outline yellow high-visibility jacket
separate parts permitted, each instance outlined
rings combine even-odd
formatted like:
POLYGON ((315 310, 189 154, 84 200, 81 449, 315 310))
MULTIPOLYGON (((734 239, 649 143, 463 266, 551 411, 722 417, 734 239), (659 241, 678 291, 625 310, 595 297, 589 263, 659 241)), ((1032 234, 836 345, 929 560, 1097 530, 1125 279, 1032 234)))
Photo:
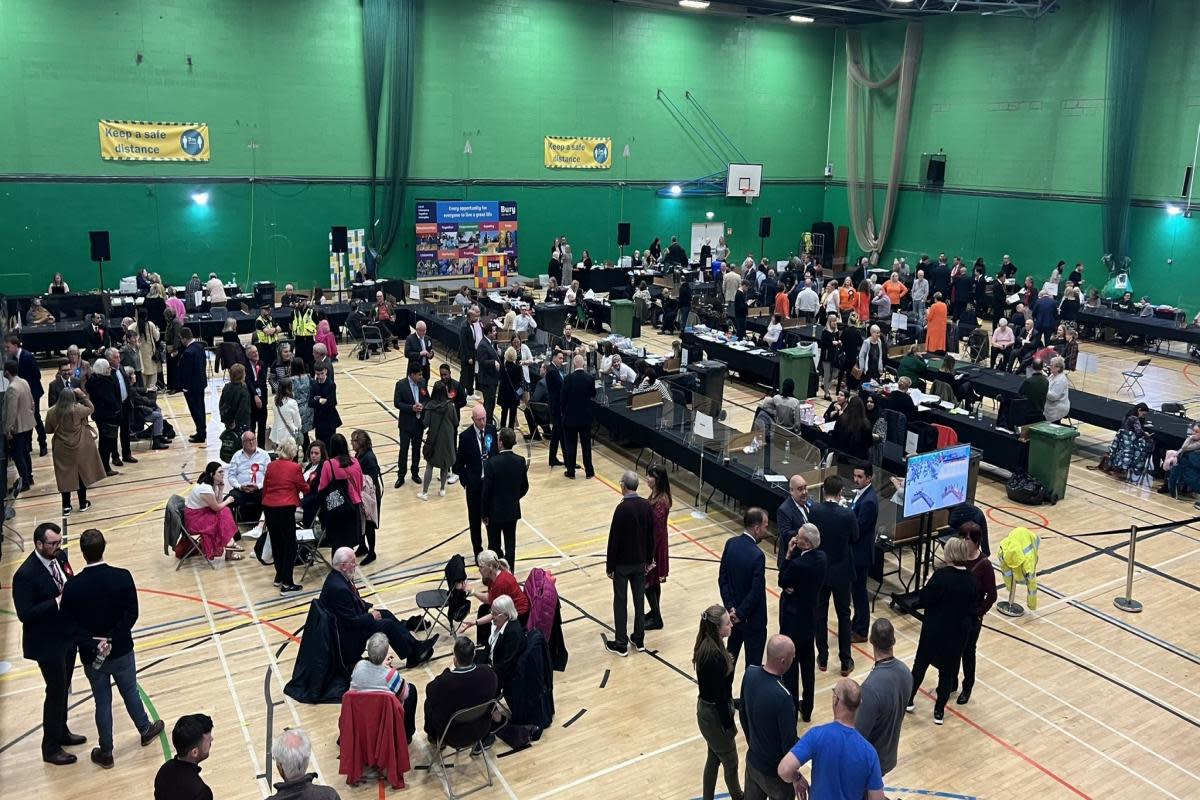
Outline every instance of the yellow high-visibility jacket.
POLYGON ((316 325, 313 320, 311 310, 295 311, 291 324, 291 331, 293 336, 302 336, 311 337, 315 335, 316 325))
POLYGON ((999 544, 999 561, 1006 590, 1012 591, 1014 581, 1025 584, 1027 590, 1027 605, 1032 610, 1036 610, 1038 605, 1037 582, 1036 574, 1040 541, 1037 534, 1025 527, 1016 527, 999 544))

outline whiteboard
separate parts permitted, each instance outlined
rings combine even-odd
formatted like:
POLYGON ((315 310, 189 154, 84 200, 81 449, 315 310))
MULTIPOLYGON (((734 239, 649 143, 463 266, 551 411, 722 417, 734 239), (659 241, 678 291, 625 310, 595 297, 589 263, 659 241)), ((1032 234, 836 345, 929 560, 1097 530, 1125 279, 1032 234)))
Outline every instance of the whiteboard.
POLYGON ((710 246, 715 250, 721 237, 724 236, 725 227, 723 222, 710 222, 708 223, 693 223, 691 235, 690 260, 695 263, 699 261, 701 247, 706 239, 710 239, 710 246))

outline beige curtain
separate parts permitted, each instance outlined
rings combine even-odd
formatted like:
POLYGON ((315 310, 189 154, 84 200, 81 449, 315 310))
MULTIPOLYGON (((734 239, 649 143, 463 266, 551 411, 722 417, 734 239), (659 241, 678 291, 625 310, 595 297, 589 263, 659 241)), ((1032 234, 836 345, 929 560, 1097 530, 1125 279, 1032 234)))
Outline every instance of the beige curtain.
POLYGON ((922 27, 918 24, 909 24, 906 29, 904 51, 900 61, 887 76, 872 81, 863 60, 861 34, 856 30, 848 31, 846 39, 847 71, 846 121, 848 196, 852 228, 859 247, 869 255, 872 264, 877 264, 893 220, 911 115, 914 85, 918 69, 922 45, 922 27), (891 162, 882 217, 877 221, 875 215, 873 161, 873 131, 872 94, 897 84, 896 109, 892 141, 891 162))

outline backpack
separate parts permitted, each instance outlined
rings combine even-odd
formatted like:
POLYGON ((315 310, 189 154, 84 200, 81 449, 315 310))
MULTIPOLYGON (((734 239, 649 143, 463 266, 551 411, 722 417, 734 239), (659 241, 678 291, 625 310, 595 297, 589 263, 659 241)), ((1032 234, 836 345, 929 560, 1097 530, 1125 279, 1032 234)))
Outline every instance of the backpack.
POLYGON ((1014 472, 1007 484, 1006 490, 1008 498, 1024 505, 1039 505, 1043 503, 1056 504, 1058 497, 1035 478, 1024 472, 1014 472))
POLYGON ((529 572, 524 585, 524 591, 530 603, 528 626, 540 630, 547 641, 550 641, 554 623, 555 615, 559 600, 553 576, 541 568, 534 568, 529 572))

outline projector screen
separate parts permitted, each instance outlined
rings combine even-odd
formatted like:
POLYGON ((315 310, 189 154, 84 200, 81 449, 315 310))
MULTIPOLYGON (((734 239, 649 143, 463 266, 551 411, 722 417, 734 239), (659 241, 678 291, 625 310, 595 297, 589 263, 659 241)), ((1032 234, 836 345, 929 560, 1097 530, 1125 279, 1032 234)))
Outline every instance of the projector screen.
POLYGON ((967 444, 909 456, 906 463, 903 515, 909 517, 950 507, 965 501, 967 497, 971 446, 967 444))
POLYGON ((728 167, 726 193, 727 197, 760 197, 762 168, 762 164, 743 164, 731 163, 728 167))

